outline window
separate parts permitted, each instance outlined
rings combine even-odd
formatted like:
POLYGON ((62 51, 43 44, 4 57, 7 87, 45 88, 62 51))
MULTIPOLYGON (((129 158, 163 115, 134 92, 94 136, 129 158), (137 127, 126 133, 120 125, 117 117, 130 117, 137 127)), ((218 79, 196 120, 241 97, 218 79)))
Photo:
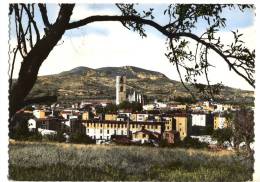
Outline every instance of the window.
POLYGON ((100 136, 100 139, 102 139, 102 136, 100 136))
POLYGON ((157 125, 156 124, 155 129, 157 129, 157 125))
POLYGON ((99 125, 102 127, 102 124, 99 125))
POLYGON ((143 138, 147 137, 146 136, 146 134, 143 134, 143 138))
POLYGON ((109 134, 109 130, 107 130, 107 134, 109 134))
POLYGON ((107 136, 107 140, 109 140, 109 136, 107 136))
POLYGON ((120 86, 120 92, 123 92, 123 86, 120 86))
POLYGON ((123 77, 120 77, 120 84, 124 83, 123 82, 123 77))
POLYGON ((102 133, 102 129, 100 129, 100 133, 102 133))
POLYGON ((116 134, 116 130, 114 130, 114 134, 116 134))
POLYGON ((123 129, 121 132, 121 135, 123 135, 123 129))
POLYGON ((87 133, 89 133, 89 129, 87 129, 87 133))

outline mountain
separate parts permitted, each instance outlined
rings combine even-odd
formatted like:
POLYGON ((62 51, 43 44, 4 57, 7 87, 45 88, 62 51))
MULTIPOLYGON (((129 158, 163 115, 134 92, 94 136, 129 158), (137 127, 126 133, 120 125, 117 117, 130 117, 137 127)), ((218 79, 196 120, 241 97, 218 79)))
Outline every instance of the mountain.
MULTIPOLYGON (((127 90, 135 90, 147 96, 150 101, 155 99, 167 101, 172 100, 177 97, 189 97, 189 94, 180 82, 172 80, 161 73, 131 66, 124 66, 122 67, 106 67, 95 69, 84 67, 77 67, 71 70, 62 72, 58 74, 45 76, 39 76, 35 85, 29 95, 31 97, 50 95, 58 94, 58 101, 63 102, 78 101, 90 99, 106 99, 115 100, 115 77, 119 75, 125 75, 127 79, 127 90)), ((227 99, 231 101, 245 99, 253 100, 254 92, 241 90, 228 87, 224 87, 221 92, 217 97, 227 99)), ((190 87, 195 93, 194 88, 190 87)))

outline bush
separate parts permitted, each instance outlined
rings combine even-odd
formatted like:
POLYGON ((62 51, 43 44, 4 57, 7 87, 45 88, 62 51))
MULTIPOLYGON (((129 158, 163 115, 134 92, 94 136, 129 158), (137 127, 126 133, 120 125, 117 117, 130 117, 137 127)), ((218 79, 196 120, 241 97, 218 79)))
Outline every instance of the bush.
POLYGON ((27 119, 29 118, 23 118, 22 116, 18 115, 16 115, 14 119, 15 120, 14 123, 16 123, 14 127, 10 128, 10 130, 9 134, 10 138, 18 140, 26 140, 26 138, 27 138, 31 135, 28 128, 28 121, 27 119))
POLYGON ((183 141, 179 141, 173 144, 175 145, 172 145, 176 147, 191 148, 207 148, 208 144, 204 142, 200 142, 199 139, 193 138, 192 138, 188 136, 189 137, 185 137, 183 141))
POLYGON ((42 138, 46 141, 50 141, 59 142, 65 142, 66 140, 65 135, 64 137, 63 132, 59 131, 58 130, 57 134, 52 134, 46 135, 42 138))
POLYGON ((27 138, 26 139, 30 141, 42 141, 42 135, 38 132, 33 132, 29 134, 31 135, 27 138))
POLYGON ((37 132, 30 132, 28 128, 28 118, 19 116, 16 116, 17 122, 16 120, 16 125, 9 134, 10 138, 17 140, 22 140, 37 141, 41 141, 42 139, 42 137, 40 133, 36 131, 37 132))
POLYGON ((221 129, 218 129, 213 131, 212 138, 217 140, 217 141, 219 145, 223 145, 224 142, 227 141, 230 143, 231 143, 231 139, 233 135, 233 132, 231 128, 225 128, 221 129))
POLYGON ((72 143, 80 143, 87 144, 91 144, 95 143, 95 140, 94 140, 88 136, 84 134, 79 132, 74 132, 76 133, 71 133, 69 137, 69 141, 72 143))

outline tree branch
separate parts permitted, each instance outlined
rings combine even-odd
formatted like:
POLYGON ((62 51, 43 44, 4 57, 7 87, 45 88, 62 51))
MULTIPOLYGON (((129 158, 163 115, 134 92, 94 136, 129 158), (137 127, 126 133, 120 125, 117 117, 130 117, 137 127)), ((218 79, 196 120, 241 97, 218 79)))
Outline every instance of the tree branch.
POLYGON ((22 4, 22 5, 24 8, 27 14, 29 19, 32 23, 34 27, 36 33, 37 41, 41 40, 40 39, 40 34, 36 23, 34 19, 31 14, 31 13, 28 8, 27 8, 25 4, 22 4))
POLYGON ((254 89, 255 87, 254 82, 253 82, 248 78, 237 70, 231 63, 221 50, 217 48, 214 44, 206 42, 207 41, 203 40, 198 36, 194 34, 185 32, 177 32, 179 33, 173 32, 173 33, 166 30, 167 25, 163 26, 162 26, 155 22, 151 20, 144 19, 138 16, 109 16, 105 15, 101 16, 97 15, 95 16, 91 16, 81 20, 69 23, 66 29, 71 29, 80 27, 86 25, 90 23, 101 21, 117 21, 121 22, 128 21, 133 21, 137 23, 149 25, 153 27, 159 31, 164 35, 170 39, 175 38, 185 37, 190 38, 202 44, 216 52, 216 53, 222 57, 229 66, 232 69, 240 76, 246 80, 254 89))
POLYGON ((46 6, 45 4, 39 3, 38 6, 40 10, 43 22, 46 28, 49 29, 51 25, 48 19, 47 11, 46 6))

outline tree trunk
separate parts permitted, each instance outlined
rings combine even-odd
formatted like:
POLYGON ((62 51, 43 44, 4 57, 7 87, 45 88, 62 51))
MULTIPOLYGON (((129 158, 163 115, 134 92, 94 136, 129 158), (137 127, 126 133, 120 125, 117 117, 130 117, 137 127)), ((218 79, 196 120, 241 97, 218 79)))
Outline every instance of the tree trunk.
POLYGON ((24 59, 21 65, 19 74, 19 78, 10 91, 9 100, 9 115, 11 119, 14 114, 20 109, 24 106, 24 102, 26 97, 29 93, 36 81, 39 69, 44 60, 46 59, 51 51, 61 38, 65 31, 66 27, 69 22, 75 4, 62 4, 60 10, 59 14, 55 23, 51 27, 49 31, 44 35, 42 39, 39 40, 24 59))

